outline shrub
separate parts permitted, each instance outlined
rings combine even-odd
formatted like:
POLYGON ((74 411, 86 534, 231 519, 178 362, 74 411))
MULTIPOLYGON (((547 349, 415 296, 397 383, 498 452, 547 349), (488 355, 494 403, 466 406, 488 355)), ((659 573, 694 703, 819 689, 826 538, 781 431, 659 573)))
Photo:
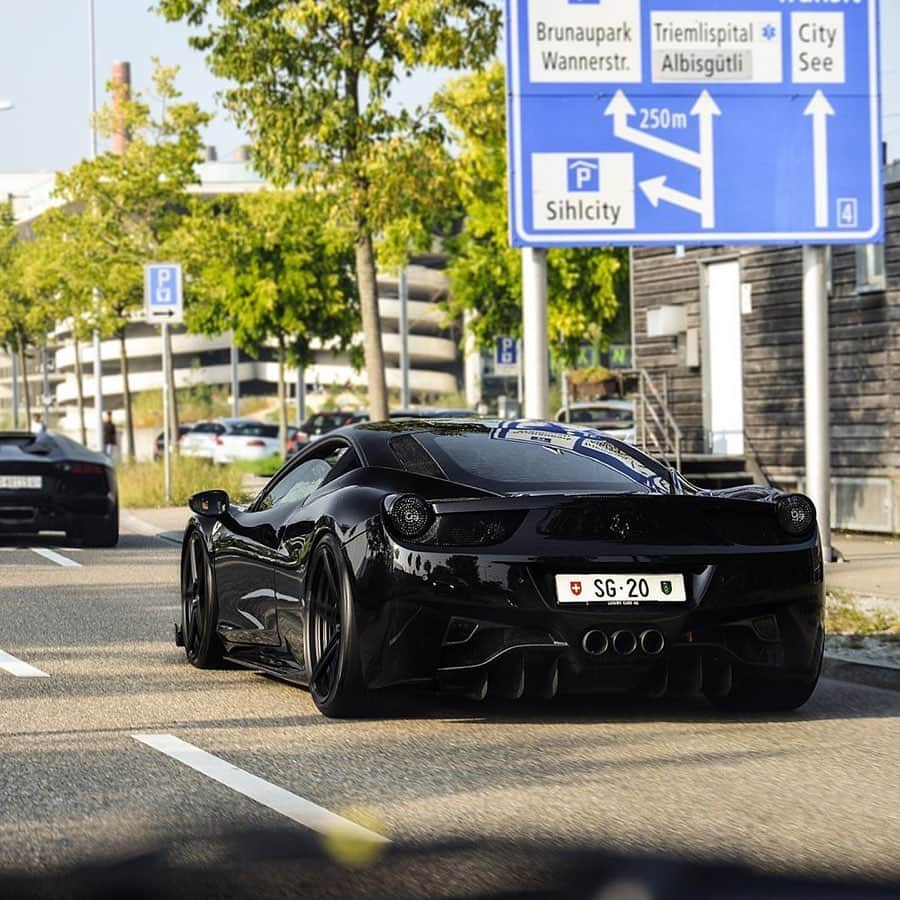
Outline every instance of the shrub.
MULTIPOLYGON (((226 490, 235 502, 245 502, 244 471, 232 466, 218 467, 203 459, 177 456, 172 459, 171 483, 172 505, 184 506, 192 493, 217 487, 226 490)), ((120 466, 117 473, 120 505, 125 508, 150 508, 166 506, 163 461, 153 463, 134 463, 120 466)))

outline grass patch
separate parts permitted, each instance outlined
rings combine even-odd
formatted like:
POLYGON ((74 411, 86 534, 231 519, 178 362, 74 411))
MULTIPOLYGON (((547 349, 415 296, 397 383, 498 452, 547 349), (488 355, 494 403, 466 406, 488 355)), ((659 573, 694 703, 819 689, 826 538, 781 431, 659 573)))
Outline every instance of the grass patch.
POLYGON ((826 630, 829 634, 854 636, 861 638, 867 636, 876 636, 900 642, 900 617, 879 609, 866 609, 853 600, 846 592, 828 592, 826 607, 826 630))
POLYGON ((243 460, 234 462, 231 467, 252 475, 269 478, 277 472, 284 462, 280 455, 275 454, 259 460, 243 460))
MULTIPOLYGON (((243 483, 245 472, 234 466, 215 466, 207 460, 189 457, 182 458, 177 456, 172 458, 172 505, 185 506, 191 494, 203 490, 215 488, 226 490, 234 502, 243 502, 247 499, 243 483)), ((167 506, 164 495, 164 467, 162 461, 155 463, 134 463, 121 466, 117 472, 120 505, 124 508, 157 508, 167 506)))

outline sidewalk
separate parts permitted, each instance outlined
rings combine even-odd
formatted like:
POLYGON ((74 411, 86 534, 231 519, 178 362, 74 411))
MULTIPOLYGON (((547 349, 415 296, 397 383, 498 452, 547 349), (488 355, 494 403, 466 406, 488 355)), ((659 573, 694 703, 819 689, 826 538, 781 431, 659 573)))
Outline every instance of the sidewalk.
POLYGON ((122 510, 120 518, 122 530, 126 532, 159 537, 177 544, 181 543, 184 531, 191 514, 189 509, 185 507, 178 507, 122 510))
POLYGON ((900 539, 883 536, 861 535, 833 532, 832 544, 844 557, 844 562, 825 564, 827 589, 877 599, 900 614, 900 539))

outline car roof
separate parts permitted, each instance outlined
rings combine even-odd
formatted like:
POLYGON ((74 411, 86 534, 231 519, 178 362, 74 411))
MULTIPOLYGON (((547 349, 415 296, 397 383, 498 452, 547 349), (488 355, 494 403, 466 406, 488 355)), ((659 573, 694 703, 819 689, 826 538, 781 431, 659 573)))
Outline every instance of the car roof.
POLYGON ((428 434, 439 436, 471 436, 489 437, 499 429, 503 432, 518 431, 537 432, 533 440, 552 444, 556 443, 568 445, 571 438, 604 442, 602 451, 630 457, 649 469, 665 474, 662 464, 637 448, 622 441, 614 431, 603 430, 586 425, 573 425, 547 420, 502 420, 495 418, 452 418, 415 419, 409 418, 374 422, 366 422, 347 425, 322 436, 320 448, 334 440, 348 441, 359 453, 365 465, 371 467, 397 468, 397 457, 390 443, 393 439, 406 435, 428 434))
MULTIPOLYGON (((617 399, 609 399, 607 400, 600 400, 588 402, 577 402, 569 404, 569 409, 586 409, 603 408, 629 410, 633 410, 635 406, 634 401, 617 399)), ((564 412, 564 407, 561 407, 560 412, 564 412)))

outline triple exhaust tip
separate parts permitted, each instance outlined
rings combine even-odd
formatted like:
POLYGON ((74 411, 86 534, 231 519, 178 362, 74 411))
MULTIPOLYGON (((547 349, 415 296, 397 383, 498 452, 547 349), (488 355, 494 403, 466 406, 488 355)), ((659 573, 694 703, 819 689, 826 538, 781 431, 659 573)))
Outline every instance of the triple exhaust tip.
POLYGON ((651 656, 659 655, 665 647, 665 638, 662 632, 655 628, 647 628, 637 634, 631 630, 621 629, 614 632, 610 638, 606 633, 598 629, 592 629, 585 633, 582 643, 584 651, 590 656, 600 656, 606 653, 611 646, 616 655, 629 656, 634 654, 639 648, 645 654, 651 656))

